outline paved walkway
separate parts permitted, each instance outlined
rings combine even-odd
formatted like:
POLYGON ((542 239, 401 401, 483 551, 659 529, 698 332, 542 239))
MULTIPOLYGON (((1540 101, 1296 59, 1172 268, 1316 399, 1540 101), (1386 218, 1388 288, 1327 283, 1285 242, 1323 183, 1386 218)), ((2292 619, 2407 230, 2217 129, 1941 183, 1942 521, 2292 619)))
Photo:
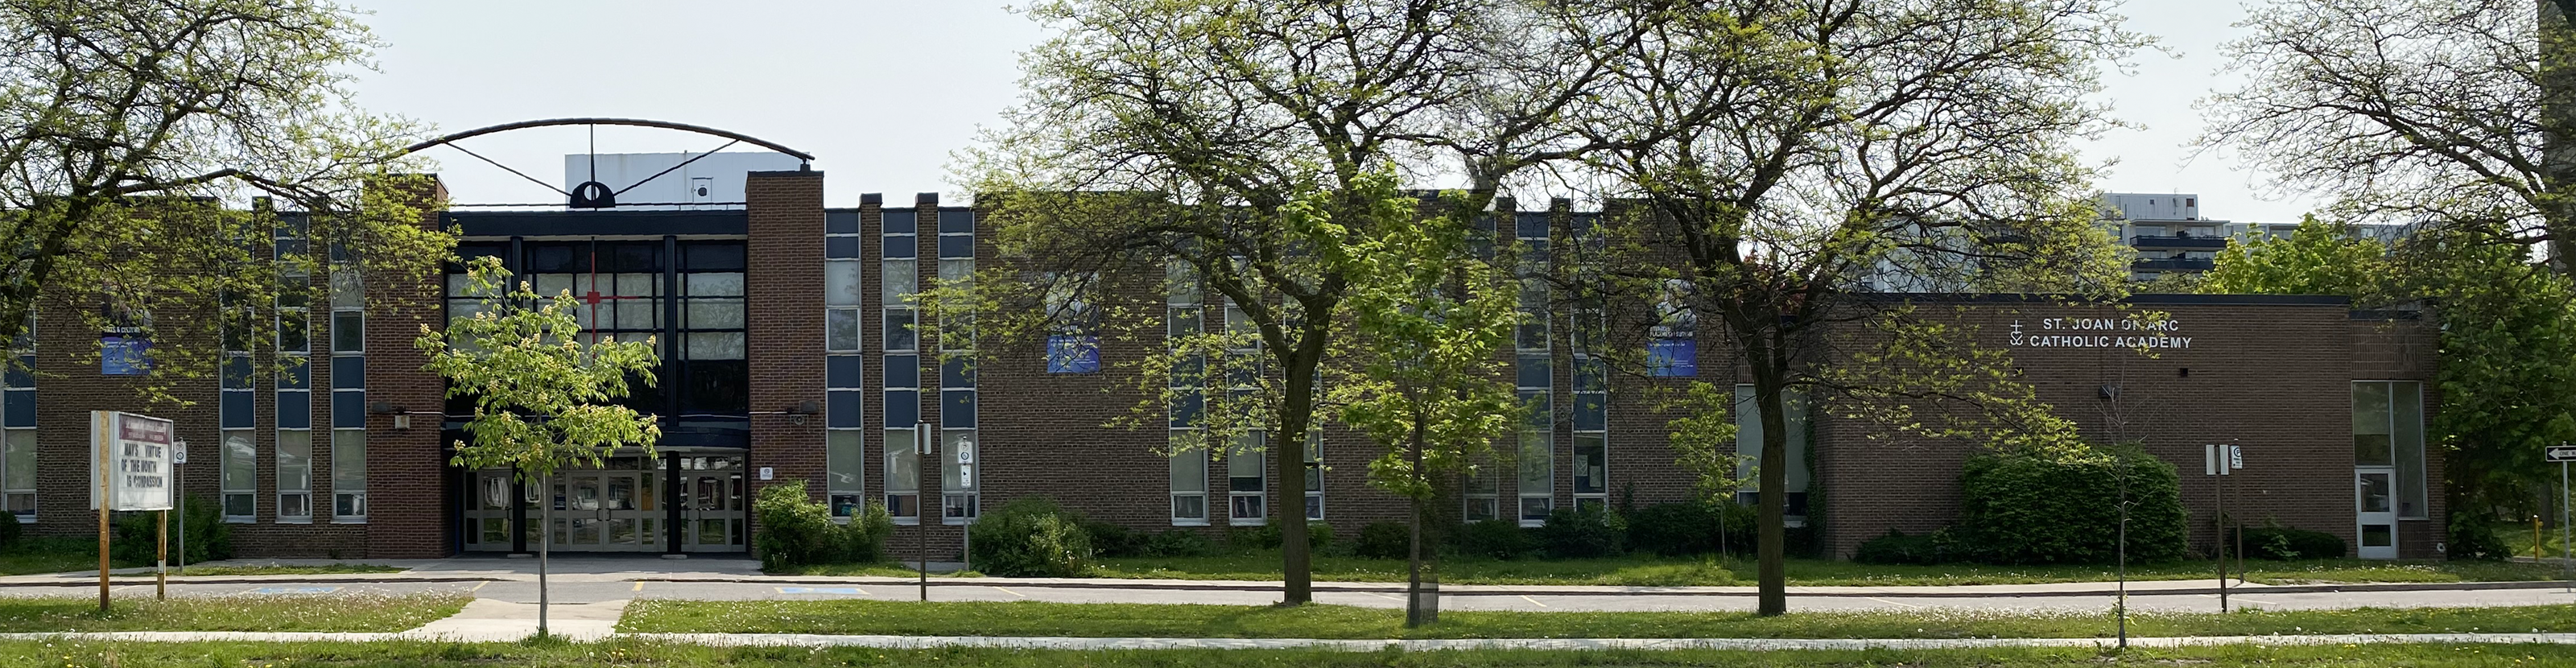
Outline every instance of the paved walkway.
MULTIPOLYGON (((780 634, 616 634, 570 639, 591 640, 610 638, 726 646, 849 646, 891 648, 982 647, 1079 650, 1217 649, 1325 649, 1345 651, 1378 651, 1390 647, 1411 651, 1474 649, 1608 650, 1736 649, 1741 650, 1969 649, 1995 647, 2104 647, 2116 643, 2109 638, 1859 639, 1471 639, 1375 640, 1194 638, 955 637, 780 634)), ((2292 635, 2131 638, 2132 647, 2164 647, 2235 645, 2273 646, 2420 643, 2485 644, 2576 644, 2576 633, 2469 634, 2292 635)), ((116 632, 44 634, 0 633, 0 640, 132 642, 500 641, 514 639, 480 635, 464 636, 424 629, 395 633, 116 632)))

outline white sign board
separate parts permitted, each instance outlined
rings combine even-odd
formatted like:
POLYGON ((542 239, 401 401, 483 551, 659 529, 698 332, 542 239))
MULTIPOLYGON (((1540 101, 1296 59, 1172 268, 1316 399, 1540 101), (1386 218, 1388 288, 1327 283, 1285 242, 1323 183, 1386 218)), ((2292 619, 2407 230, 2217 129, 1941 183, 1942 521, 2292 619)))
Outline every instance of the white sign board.
POLYGON ((92 449, 94 458, 91 483, 93 509, 99 508, 100 475, 106 475, 111 510, 167 510, 172 508, 172 489, 174 466, 174 424, 168 420, 112 411, 92 411, 92 449))
POLYGON ((765 481, 774 479, 774 468, 765 466, 758 469, 758 478, 765 481))
POLYGON ((2545 447, 2544 452, 2546 461, 2556 463, 2576 462, 2576 446, 2561 445, 2557 446, 2545 447))

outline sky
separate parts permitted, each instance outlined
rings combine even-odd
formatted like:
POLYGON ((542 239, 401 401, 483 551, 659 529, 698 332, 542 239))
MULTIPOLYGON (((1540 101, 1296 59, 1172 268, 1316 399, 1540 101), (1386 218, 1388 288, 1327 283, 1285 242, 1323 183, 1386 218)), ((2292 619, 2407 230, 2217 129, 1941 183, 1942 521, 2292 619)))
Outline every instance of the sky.
MULTIPOLYGON (((594 116, 654 119, 720 128, 776 142, 817 156, 813 168, 826 171, 826 206, 857 206, 863 193, 885 193, 889 202, 909 202, 912 192, 955 192, 948 170, 952 152, 967 146, 1017 98, 1018 54, 1046 37, 1041 27, 992 0, 760 0, 749 2, 637 0, 354 0, 384 45, 354 86, 359 104, 373 111, 407 117, 444 133, 521 120, 594 116)), ((2231 26, 2247 13, 2237 0, 2134 0, 2121 8, 2130 29, 2157 37, 2160 50, 2144 51, 2105 73, 2100 101, 2128 125, 2080 145, 2088 162, 2110 165, 2096 187, 2111 192, 2197 193, 2205 217, 2240 221, 2295 221, 2315 200, 2265 188, 2265 178, 2219 156, 2195 155, 2188 144, 2203 128, 2193 101, 2233 82, 2221 73, 2220 44, 2244 32, 2231 26)), ((487 135, 462 142, 465 148, 541 179, 559 180, 563 155, 592 150, 582 128, 550 128, 487 135)), ((451 148, 430 150, 456 203, 560 202, 561 196, 451 148)), ((603 153, 708 151, 726 140, 672 131, 611 127, 598 130, 596 149, 603 153)))

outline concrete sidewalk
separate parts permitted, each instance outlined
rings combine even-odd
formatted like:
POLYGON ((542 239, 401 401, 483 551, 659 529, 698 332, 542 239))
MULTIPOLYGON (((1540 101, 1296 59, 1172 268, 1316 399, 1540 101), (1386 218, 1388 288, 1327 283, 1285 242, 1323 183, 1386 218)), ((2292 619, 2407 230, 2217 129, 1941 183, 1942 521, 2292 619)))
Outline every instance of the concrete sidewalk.
MULTIPOLYGON (((1391 647, 1411 652, 1467 649, 1628 650, 1727 649, 1736 650, 1969 649, 1999 647, 2107 647, 2116 643, 2110 638, 1823 639, 1702 638, 1630 639, 1430 639, 1408 640, 1190 638, 964 637, 918 636, 773 634, 611 634, 583 637, 564 632, 570 627, 557 627, 557 632, 574 640, 632 640, 724 646, 849 646, 897 649, 959 647, 1077 650, 1227 649, 1322 649, 1346 651, 1378 651, 1391 647)), ((434 641, 491 642, 517 639, 490 633, 462 634, 425 628, 398 633, 118 632, 96 633, 0 633, 0 640, 142 642, 345 642, 434 641)), ((2576 644, 2576 633, 2452 633, 2231 636, 2131 638, 2132 647, 2169 647, 2239 645, 2273 646, 2428 643, 2471 644, 2576 644)), ((532 618, 526 632, 534 631, 532 618)))
MULTIPOLYGON (((756 561, 744 558, 657 559, 634 555, 573 554, 551 558, 549 580, 558 584, 651 582, 688 583, 737 583, 761 586, 865 585, 914 586, 916 578, 877 576, 781 576, 762 573, 756 561)), ((215 584, 340 584, 470 582, 536 582, 536 563, 534 559, 473 556, 430 560, 239 559, 197 565, 216 566, 369 564, 407 569, 398 573, 297 575, 172 576, 172 583, 215 584)), ((1921 598, 1989 598, 2111 596, 2119 590, 2114 581, 2033 584, 1876 586, 1791 586, 1787 594, 1800 597, 1921 598)), ((1092 578, 938 577, 928 580, 932 587, 999 587, 1045 589, 1260 592, 1284 589, 1279 581, 1092 578)), ((1444 596, 1689 596, 1750 597, 1758 592, 1754 586, 1442 585, 1444 596)), ((2229 583, 2230 593, 2258 594, 2468 591, 2565 588, 2567 583, 2554 581, 2503 582, 2302 584, 2229 583)), ((2131 595, 2215 595, 2220 591, 2217 579, 2132 581, 2126 585, 2131 595)), ((0 587, 95 587, 96 574, 77 572, 0 577, 0 587)), ((1405 583, 1318 581, 1311 587, 1317 592, 1391 594, 1404 592, 1405 583)), ((114 570, 113 584, 152 584, 151 568, 114 570)))

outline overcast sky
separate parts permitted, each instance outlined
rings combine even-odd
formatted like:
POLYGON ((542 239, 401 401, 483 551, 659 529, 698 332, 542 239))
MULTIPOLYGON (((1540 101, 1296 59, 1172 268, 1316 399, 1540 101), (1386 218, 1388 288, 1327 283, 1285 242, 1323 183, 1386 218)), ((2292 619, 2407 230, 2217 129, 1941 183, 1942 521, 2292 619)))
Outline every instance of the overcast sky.
MULTIPOLYGON (((911 193, 955 190, 946 173, 950 151, 964 146, 1016 96, 1017 54, 1042 39, 1037 26, 992 0, 761 0, 750 2, 635 0, 355 0, 386 47, 378 53, 379 72, 365 74, 357 87, 361 103, 378 112, 400 114, 448 132, 529 119, 586 116, 636 117, 709 126, 756 136, 816 155, 815 169, 827 170, 827 206, 856 206, 862 193, 887 193, 889 202, 909 202, 911 193)), ((2142 127, 2114 131, 2084 147, 2092 162, 2117 161, 2097 186, 2109 191, 2198 193, 2205 217, 2245 221, 2294 221, 2314 203, 2302 197, 2259 199, 2263 178, 2210 155, 2193 160, 2186 145, 2202 126, 2192 102, 2220 85, 2218 45, 2235 36, 2246 9, 2236 0, 2146 0, 2125 6, 2131 29, 2156 36, 2169 55, 2142 51, 2125 73, 2107 72, 2104 98, 2119 119, 2142 127)), ((560 177, 561 155, 587 151, 588 139, 578 127, 500 133, 464 142, 475 152, 552 182, 560 177)), ((560 196, 451 149, 435 149, 442 176, 458 203, 560 202, 560 196)), ((603 128, 597 139, 601 152, 707 151, 724 140, 668 131, 603 128)))

